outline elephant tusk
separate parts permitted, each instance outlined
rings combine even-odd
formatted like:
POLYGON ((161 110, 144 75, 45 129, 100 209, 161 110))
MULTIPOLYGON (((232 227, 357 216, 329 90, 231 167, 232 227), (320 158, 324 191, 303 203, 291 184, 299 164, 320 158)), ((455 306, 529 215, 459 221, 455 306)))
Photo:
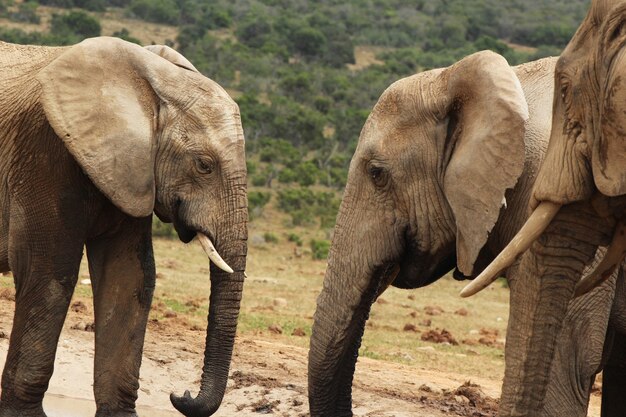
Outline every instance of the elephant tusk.
POLYGON ((594 270, 580 280, 576 285, 574 297, 578 297, 585 294, 605 282, 612 274, 616 268, 622 261, 626 253, 626 226, 623 222, 619 222, 614 232, 613 238, 604 257, 594 270))
POLYGON ((498 278, 499 273, 514 263, 517 257, 527 250, 536 239, 540 236, 550 223, 562 205, 545 201, 539 204, 516 235, 495 259, 490 264, 483 272, 462 290, 460 294, 461 297, 468 297, 473 295, 486 288, 498 278))
POLYGON ((197 233, 197 237, 203 249, 208 256, 210 260, 219 268, 224 271, 228 273, 233 273, 232 268, 224 261, 215 248, 213 244, 209 238, 205 235, 201 233, 197 233))

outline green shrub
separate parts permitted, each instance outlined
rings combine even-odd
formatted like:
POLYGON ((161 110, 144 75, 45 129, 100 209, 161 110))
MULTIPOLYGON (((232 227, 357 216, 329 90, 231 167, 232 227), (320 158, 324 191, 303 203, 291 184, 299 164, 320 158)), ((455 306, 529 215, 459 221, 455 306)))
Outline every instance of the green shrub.
POLYGON ((302 225, 313 224, 316 217, 320 219, 321 227, 326 228, 333 223, 341 200, 336 197, 335 193, 329 192, 315 192, 307 188, 302 187, 300 188, 291 188, 278 191, 278 207, 280 210, 290 214, 294 225, 302 225))
POLYGON ((133 0, 130 4, 128 8, 131 14, 144 20, 153 22, 173 25, 178 23, 180 14, 177 4, 174 0, 133 0))
POLYGON ((299 209, 301 210, 296 210, 289 213, 291 217, 293 226, 311 226, 315 224, 315 219, 313 214, 311 210, 305 209, 299 209))
POLYGON ((68 37, 75 36, 81 39, 100 36, 101 28, 99 21, 97 19, 82 11, 71 11, 66 14, 53 14, 51 21, 51 33, 57 36, 64 37, 68 37))
POLYGON ((320 171, 314 163, 310 161, 306 161, 298 165, 295 170, 296 180, 301 186, 309 186, 315 184, 320 175, 320 171))
POLYGON ((301 247, 303 243, 301 238, 300 237, 300 236, 295 233, 289 233, 287 236, 288 241, 291 242, 295 243, 297 246, 301 247))
POLYGON ((252 175, 256 173, 258 168, 258 164, 253 161, 247 160, 246 163, 247 169, 247 173, 248 175, 252 175))
POLYGON ((326 240, 316 240, 314 239, 310 241, 310 245, 312 252, 312 258, 318 260, 323 259, 327 259, 330 248, 330 242, 326 240))
POLYGON ((271 197, 271 193, 267 192, 255 191, 248 191, 248 210, 249 216, 253 217, 253 214, 258 212, 260 214, 266 204, 270 201, 271 197))
POLYGON ((39 32, 26 32, 22 30, 18 29, 10 29, 0 28, 0 40, 7 42, 21 44, 49 44, 46 41, 45 36, 39 32))
POLYGON ((9 19, 14 21, 38 24, 40 22, 40 18, 37 13, 37 9, 39 5, 36 1, 31 1, 22 2, 18 7, 18 10, 9 14, 9 19))
POLYGON ((78 8, 85 9, 90 11, 94 11, 101 12, 106 10, 107 1, 113 6, 118 6, 114 1, 108 0, 39 0, 38 2, 43 5, 54 6, 64 8, 78 8))
POLYGON ((131 36, 129 31, 125 28, 120 29, 122 30, 117 31, 112 34, 113 37, 117 37, 124 40, 140 45, 142 45, 142 42, 138 39, 131 36))
POLYGON ((174 227, 172 223, 164 223, 155 216, 153 216, 152 223, 152 232, 153 236, 168 238, 172 239, 178 237, 174 227))
POLYGON ((267 182, 267 176, 261 173, 259 174, 253 175, 251 178, 251 182, 253 186, 265 186, 267 182))
POLYGON ((289 168, 284 168, 279 172, 278 177, 278 181, 286 184, 291 183, 297 181, 297 175, 295 171, 289 168))
POLYGON ((265 232, 263 236, 265 242, 268 243, 278 243, 279 240, 277 236, 274 234, 270 232, 265 232))

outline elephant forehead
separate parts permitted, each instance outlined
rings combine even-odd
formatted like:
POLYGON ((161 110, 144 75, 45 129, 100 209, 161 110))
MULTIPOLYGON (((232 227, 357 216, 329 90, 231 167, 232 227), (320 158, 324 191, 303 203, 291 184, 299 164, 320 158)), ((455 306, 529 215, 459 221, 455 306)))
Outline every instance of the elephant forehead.
POLYGON ((387 117, 390 115, 395 115, 399 114, 404 97, 401 96, 405 95, 400 91, 396 89, 389 89, 382 95, 376 104, 373 110, 372 114, 377 118, 382 118, 387 117))

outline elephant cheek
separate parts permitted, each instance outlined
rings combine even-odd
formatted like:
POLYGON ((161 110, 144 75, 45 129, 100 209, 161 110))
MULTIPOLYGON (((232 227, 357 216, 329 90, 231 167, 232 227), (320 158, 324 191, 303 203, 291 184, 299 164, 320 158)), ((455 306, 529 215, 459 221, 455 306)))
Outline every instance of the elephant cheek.
POLYGON ((626 70, 624 66, 626 62, 626 49, 622 49, 611 67, 611 72, 604 95, 604 100, 600 118, 600 133, 595 136, 593 144, 592 163, 593 177, 598 190, 606 196, 617 196, 626 194, 626 145, 626 119, 625 115, 626 107, 626 70))

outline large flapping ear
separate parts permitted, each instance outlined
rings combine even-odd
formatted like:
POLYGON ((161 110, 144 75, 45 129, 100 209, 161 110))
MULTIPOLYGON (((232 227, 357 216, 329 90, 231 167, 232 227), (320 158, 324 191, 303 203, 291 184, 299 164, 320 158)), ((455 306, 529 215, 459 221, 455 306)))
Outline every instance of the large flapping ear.
POLYGON ((475 261, 497 220, 501 209, 505 202, 505 191, 515 185, 523 169, 525 158, 525 147, 524 143, 525 125, 529 112, 525 97, 517 76, 504 58, 488 50, 470 55, 444 71, 441 76, 447 87, 449 101, 447 146, 455 147, 445 170, 444 192, 454 214, 457 228, 457 266, 462 273, 468 276, 472 275, 475 261))
POLYGON ((155 195, 155 183, 154 170, 159 99, 154 87, 173 72, 184 71, 137 45, 114 38, 91 38, 69 48, 47 66, 36 76, 42 87, 42 105, 49 123, 83 170, 103 194, 124 212, 132 216, 141 217, 149 215, 153 210, 155 195))
POLYGON ((601 79, 601 85, 599 121, 595 126, 594 139, 592 146, 592 168, 595 184, 599 191, 608 196, 616 196, 626 194, 626 119, 623 114, 626 109, 626 4, 622 3, 611 10, 601 29, 600 44, 597 50, 597 58, 604 75, 601 79))
POLYGON ((184 56, 176 51, 170 47, 165 45, 147 45, 149 46, 144 46, 144 48, 160 56, 178 66, 182 68, 190 70, 190 71, 199 72, 184 56))

